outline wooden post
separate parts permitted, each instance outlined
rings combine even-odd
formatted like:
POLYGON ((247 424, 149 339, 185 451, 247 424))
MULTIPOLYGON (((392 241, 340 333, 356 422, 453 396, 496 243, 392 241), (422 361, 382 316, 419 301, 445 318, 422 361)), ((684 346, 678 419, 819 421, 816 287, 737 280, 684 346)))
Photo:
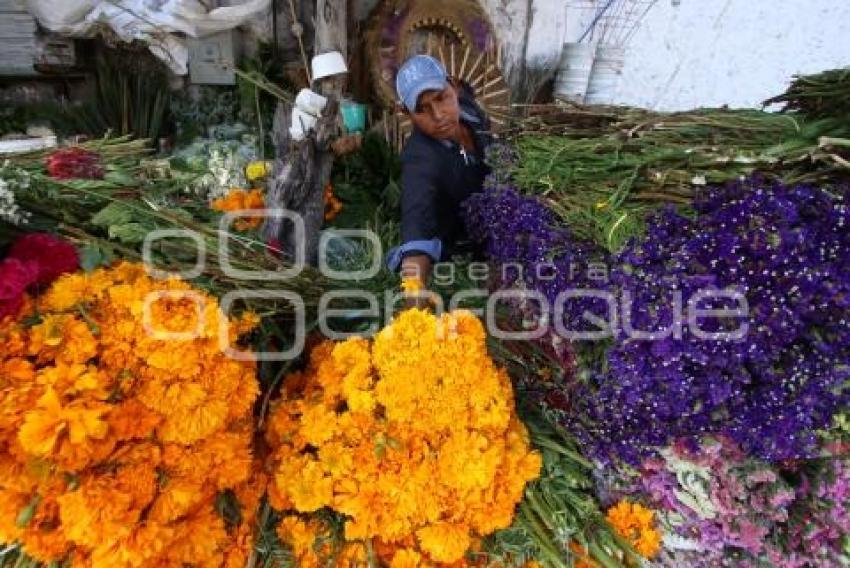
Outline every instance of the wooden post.
POLYGON ((347 57, 347 0, 317 0, 315 24, 315 53, 318 54, 330 51, 338 51, 347 57))
MULTIPOLYGON (((324 220, 324 188, 330 181, 334 158, 330 145, 339 123, 339 104, 348 76, 338 76, 320 80, 317 86, 320 93, 328 98, 330 102, 322 118, 326 121, 327 133, 319 133, 314 167, 316 184, 309 209, 305 215, 305 227, 308 263, 317 264, 319 234, 324 220)), ((317 0, 315 27, 315 55, 338 50, 347 60, 347 0, 317 0)))
MULTIPOLYGON (((266 242, 282 248, 285 260, 293 260, 295 248, 303 245, 306 265, 316 266, 318 262, 318 249, 319 235, 324 219, 324 188, 330 180, 333 163, 333 154, 329 146, 338 133, 339 113, 339 101, 343 92, 346 79, 345 75, 316 80, 312 88, 330 99, 314 131, 303 141, 293 142, 288 135, 290 106, 280 104, 275 119, 274 138, 278 144, 276 174, 270 185, 267 208, 283 208, 300 215, 304 225, 304 243, 295 243, 291 224, 279 219, 268 219, 262 231, 266 242)), ((345 56, 347 47, 347 0, 317 0, 315 24, 315 55, 338 50, 345 56)))

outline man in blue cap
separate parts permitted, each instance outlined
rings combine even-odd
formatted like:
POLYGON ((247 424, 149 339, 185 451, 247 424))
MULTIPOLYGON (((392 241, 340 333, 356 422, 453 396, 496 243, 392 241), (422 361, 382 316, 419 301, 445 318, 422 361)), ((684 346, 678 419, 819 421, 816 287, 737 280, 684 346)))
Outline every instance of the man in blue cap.
POLYGON ((402 152, 402 215, 401 230, 402 244, 389 252, 388 263, 391 270, 401 269, 403 277, 418 277, 427 284, 434 263, 449 259, 451 255, 471 251, 461 213, 461 203, 473 193, 481 191, 484 178, 489 171, 483 160, 485 147, 490 143, 489 120, 475 101, 471 87, 447 76, 444 66, 437 60, 427 55, 417 55, 406 60, 397 73, 396 89, 404 111, 412 121, 414 129, 402 152))

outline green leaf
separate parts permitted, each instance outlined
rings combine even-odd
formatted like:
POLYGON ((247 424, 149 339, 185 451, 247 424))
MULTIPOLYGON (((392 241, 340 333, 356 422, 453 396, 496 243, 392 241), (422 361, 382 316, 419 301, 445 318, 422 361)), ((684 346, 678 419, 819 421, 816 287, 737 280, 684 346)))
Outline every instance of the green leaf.
POLYGON ((133 222, 133 213, 131 208, 125 204, 118 202, 114 202, 101 209, 92 219, 92 223, 97 226, 105 228, 114 225, 121 225, 133 222))
POLYGON ((87 245, 80 250, 80 265, 82 269, 88 273, 103 265, 107 264, 105 256, 103 252, 99 247, 91 245, 87 245))
POLYGON ((115 239, 127 244, 137 244, 143 242, 151 229, 150 227, 140 223, 127 223, 125 224, 109 226, 108 233, 110 239, 115 239))
POLYGON ((71 188, 83 191, 110 190, 115 190, 115 184, 107 179, 69 179, 67 180, 62 180, 61 185, 71 188))
POLYGON ((217 494, 215 501, 215 508, 220 517, 230 526, 236 526, 242 523, 242 517, 240 505, 233 491, 229 489, 217 494))
POLYGON ((64 475, 66 483, 68 484, 68 491, 74 491, 78 489, 80 482, 79 476, 74 473, 66 472, 64 475))
POLYGON ((32 519, 41 500, 40 495, 36 494, 30 501, 19 513, 16 519, 16 526, 19 528, 23 528, 27 526, 32 519))
POLYGON ((29 328, 42 323, 43 319, 40 314, 36 313, 26 317, 22 320, 22 324, 27 328, 29 328))
POLYGON ((168 212, 172 215, 185 220, 189 221, 193 221, 195 218, 192 213, 184 209, 178 208, 169 208, 168 212))
POLYGON ((110 171, 106 172, 103 179, 115 185, 122 186, 134 186, 138 185, 138 181, 131 175, 124 171, 116 170, 118 171, 110 171))

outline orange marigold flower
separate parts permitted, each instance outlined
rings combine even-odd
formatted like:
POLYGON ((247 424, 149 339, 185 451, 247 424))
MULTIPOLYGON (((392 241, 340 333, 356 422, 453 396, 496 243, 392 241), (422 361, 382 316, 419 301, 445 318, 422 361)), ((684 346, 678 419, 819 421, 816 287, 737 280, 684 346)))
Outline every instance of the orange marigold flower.
MULTIPOLYGON (((405 547, 421 556, 423 565, 461 562, 474 539, 510 525, 527 482, 539 474, 542 457, 531 449, 526 429, 516 417, 510 380, 505 371, 497 368, 487 353, 482 324, 469 313, 457 312, 438 318, 424 310, 407 310, 371 341, 354 338, 338 344, 322 343, 312 351, 307 369, 285 378, 283 398, 273 405, 265 436, 274 449, 269 462, 275 473, 268 492, 274 507, 308 513, 327 506, 347 517, 343 535, 348 542, 379 538, 394 544, 409 540, 405 547)), ((412 561, 416 555, 405 553, 397 561, 412 561)), ((380 556, 389 564, 392 554, 380 556)))
POLYGON ((35 381, 35 367, 28 359, 14 357, 5 361, 0 361, 0 380, 3 380, 5 384, 9 386, 16 385, 24 385, 35 381))
POLYGON ((135 399, 129 399, 119 404, 111 410, 107 419, 111 433, 117 440, 128 440, 147 437, 162 420, 162 416, 150 410, 139 401, 135 399))
POLYGON ((55 499, 50 498, 39 501, 36 507, 32 517, 21 532, 19 539, 30 556, 42 562, 47 563, 61 560, 69 553, 72 543, 68 540, 64 531, 58 528, 58 506, 55 499))
POLYGON ((422 559, 422 555, 415 550, 407 548, 403 548, 395 552, 390 563, 390 568, 418 568, 422 559))
MULTIPOLYGON (((317 567, 327 565, 326 558, 331 551, 327 545, 321 546, 315 546, 321 537, 326 537, 329 531, 327 526, 318 520, 305 520, 297 516, 285 516, 277 527, 277 534, 282 541, 291 547, 296 560, 296 565, 300 567, 317 567)), ((348 564, 337 564, 339 566, 348 566, 348 564)))
POLYGON ((36 456, 43 457, 51 453, 58 443, 60 436, 66 435, 70 443, 76 445, 88 444, 95 440, 103 439, 106 435, 108 428, 103 416, 108 409, 104 404, 91 407, 77 405, 63 406, 56 392, 50 386, 37 403, 37 408, 26 414, 18 436, 20 443, 27 451, 36 456))
POLYGON ((421 548, 432 558, 440 562, 453 562, 461 559, 471 543, 468 527, 447 523, 439 523, 417 530, 416 535, 421 548))
POLYGON ((654 527, 654 512, 638 503, 631 503, 623 499, 607 511, 606 520, 617 533, 630 542, 641 555, 647 558, 652 558, 660 551, 661 535, 654 527))
POLYGON ((219 334, 226 333, 231 344, 257 320, 249 314, 238 321, 227 321, 214 298, 177 279, 153 280, 142 265, 121 262, 109 268, 61 276, 38 300, 38 321, 4 320, 0 325, 0 471, 0 542, 20 542, 24 553, 45 561, 72 561, 74 565, 145 568, 185 565, 231 566, 250 549, 256 510, 266 481, 252 455, 252 407, 258 393, 255 361, 232 361, 219 348, 219 334), (237 493, 246 523, 229 531, 214 506, 217 495, 229 489, 237 493), (178 340, 163 340, 162 333, 198 327, 196 335, 178 340))
MULTIPOLYGON (((218 211, 235 211, 249 209, 263 209, 265 205, 263 190, 257 189, 247 191, 240 189, 232 189, 225 197, 214 200, 211 205, 211 208, 218 211)), ((255 217, 246 217, 238 219, 233 223, 236 230, 242 231, 259 227, 263 221, 262 217, 259 216, 255 217)))

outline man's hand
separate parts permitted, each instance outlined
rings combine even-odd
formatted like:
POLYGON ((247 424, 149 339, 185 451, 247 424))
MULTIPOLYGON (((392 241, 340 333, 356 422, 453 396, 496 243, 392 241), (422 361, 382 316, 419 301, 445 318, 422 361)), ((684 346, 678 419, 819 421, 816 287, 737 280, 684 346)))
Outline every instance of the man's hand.
POLYGON ((426 288, 431 274, 432 264, 431 257, 426 254, 414 254, 403 257, 400 273, 402 280, 413 279, 418 279, 426 288))
POLYGON ((403 282, 402 287, 406 289, 404 309, 416 308, 425 309, 431 308, 432 304, 429 299, 430 292, 427 289, 427 283, 430 277, 432 263, 430 256, 423 254, 409 255, 403 259, 400 274, 403 282))

